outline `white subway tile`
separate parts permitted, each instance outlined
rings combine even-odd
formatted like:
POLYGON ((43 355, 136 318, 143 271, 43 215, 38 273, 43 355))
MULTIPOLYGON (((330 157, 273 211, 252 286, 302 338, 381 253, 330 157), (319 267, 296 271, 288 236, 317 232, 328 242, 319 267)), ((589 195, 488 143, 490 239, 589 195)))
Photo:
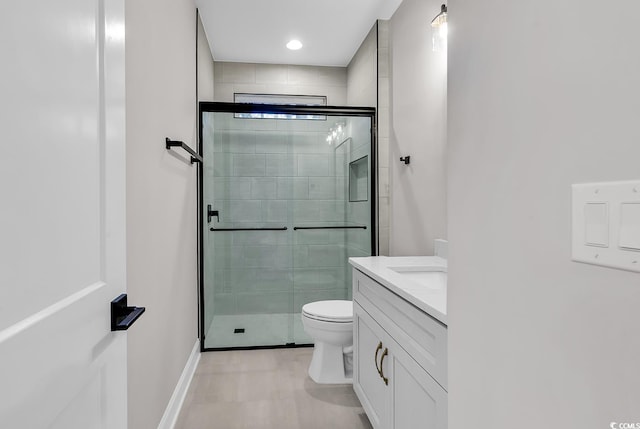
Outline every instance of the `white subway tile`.
POLYGON ((291 85, 317 85, 319 81, 319 74, 318 67, 308 66, 292 65, 288 65, 288 83, 291 85))
POLYGON ((218 61, 214 61, 214 79, 217 83, 217 81, 222 81, 223 69, 223 62, 218 61))
POLYGON ((378 112, 378 134, 380 138, 389 138, 389 122, 390 112, 388 107, 379 107, 378 112))
POLYGON ((255 79, 256 83, 265 83, 272 84, 276 83, 281 84, 286 84, 288 79, 288 71, 286 65, 270 64, 256 64, 255 74, 256 73, 255 79))
POLYGON ((337 106, 342 106, 347 105, 347 86, 339 87, 335 87, 327 87, 325 93, 326 93, 328 105, 337 106))
POLYGON ((294 156, 287 154, 265 154, 266 166, 266 176, 273 177, 290 177, 294 175, 295 171, 294 156))
POLYGON ((263 200, 274 199, 276 198, 276 179, 271 177, 260 177, 251 179, 251 199, 259 199, 263 200))
POLYGON ((309 196, 309 192, 308 177, 277 177, 277 199, 289 199, 306 200, 309 196))
POLYGON ((232 155, 233 163, 233 174, 236 176, 265 176, 265 155, 236 154, 232 155))
POLYGON ((335 86, 346 87, 347 83, 347 67, 318 67, 318 85, 335 86))
POLYGON ((247 83, 234 83, 233 85, 234 93, 239 93, 260 94, 264 94, 269 92, 269 84, 247 83))
POLYGON ((227 83, 255 83, 255 64, 249 63, 222 62, 222 82, 227 83))
POLYGON ((389 228, 380 228, 379 231, 379 255, 388 256, 389 254, 389 228))
POLYGON ((225 222, 261 222, 261 201, 247 200, 231 200, 229 203, 229 211, 228 216, 223 217, 225 222))
POLYGON ((383 167, 378 168, 378 173, 379 195, 381 197, 389 197, 389 168, 383 167))
POLYGON ((225 199, 251 199, 252 195, 251 178, 240 177, 230 178, 224 178, 220 177, 215 179, 213 182, 213 196, 216 200, 225 199))
POLYGON ((389 167, 389 138, 380 137, 378 140, 378 167, 389 167))
POLYGON ((325 155, 297 155, 297 164, 298 168, 297 173, 298 176, 328 176, 330 171, 329 161, 329 157, 325 155))
POLYGON ((378 48, 389 48, 389 20, 378 20, 378 48))
POLYGON ((378 65, 377 74, 378 78, 384 77, 386 78, 390 77, 389 70, 389 52, 388 48, 379 48, 378 51, 378 62, 377 60, 378 65))
POLYGON ((390 106, 389 80, 389 78, 380 77, 382 78, 378 78, 378 108, 389 108, 390 106))
POLYGON ((255 144, 256 136, 254 131, 219 130, 214 133, 213 146, 213 150, 216 154, 220 152, 227 153, 255 153, 255 144))
POLYGON ((381 228, 389 228, 389 197, 381 197, 378 201, 379 210, 378 215, 378 226, 381 228))
POLYGON ((262 208, 263 206, 263 222, 277 222, 286 223, 288 216, 288 202, 281 200, 270 200, 268 201, 263 201, 262 208))
POLYGON ((335 177, 309 177, 309 199, 336 199, 336 181, 335 177))
POLYGON ((288 148, 287 135, 278 131, 261 131, 256 136, 256 153, 288 153, 288 148))
POLYGON ((233 94, 234 94, 233 84, 231 83, 216 82, 214 86, 214 100, 220 102, 234 102, 233 94))

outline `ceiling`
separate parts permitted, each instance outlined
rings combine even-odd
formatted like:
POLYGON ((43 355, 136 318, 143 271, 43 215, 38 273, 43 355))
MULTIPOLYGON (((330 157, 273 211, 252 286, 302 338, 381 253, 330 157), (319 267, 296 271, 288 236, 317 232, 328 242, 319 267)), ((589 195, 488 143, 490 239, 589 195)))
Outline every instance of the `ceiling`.
POLYGON ((389 19, 403 0, 196 0, 214 59, 218 61, 334 66, 346 66, 351 59, 377 19, 389 19), (285 45, 290 39, 299 39, 303 44, 302 50, 294 51, 287 49, 285 45))

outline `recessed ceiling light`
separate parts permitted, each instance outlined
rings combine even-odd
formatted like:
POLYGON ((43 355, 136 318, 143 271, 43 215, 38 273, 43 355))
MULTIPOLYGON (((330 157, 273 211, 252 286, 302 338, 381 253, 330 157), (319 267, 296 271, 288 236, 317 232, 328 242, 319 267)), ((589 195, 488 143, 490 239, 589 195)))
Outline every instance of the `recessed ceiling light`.
POLYGON ((299 40, 293 39, 286 44, 286 47, 291 50, 299 50, 301 47, 302 49, 302 44, 299 40))

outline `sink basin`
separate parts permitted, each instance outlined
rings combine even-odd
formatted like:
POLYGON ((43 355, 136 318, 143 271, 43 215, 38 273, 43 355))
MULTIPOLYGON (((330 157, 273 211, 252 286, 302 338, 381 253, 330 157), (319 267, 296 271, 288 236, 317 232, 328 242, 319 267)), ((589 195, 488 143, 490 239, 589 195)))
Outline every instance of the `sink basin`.
POLYGON ((415 286, 420 288, 437 289, 441 289, 446 288, 447 282, 447 271, 446 267, 425 266, 393 266, 387 268, 401 275, 403 279, 408 281, 415 286))

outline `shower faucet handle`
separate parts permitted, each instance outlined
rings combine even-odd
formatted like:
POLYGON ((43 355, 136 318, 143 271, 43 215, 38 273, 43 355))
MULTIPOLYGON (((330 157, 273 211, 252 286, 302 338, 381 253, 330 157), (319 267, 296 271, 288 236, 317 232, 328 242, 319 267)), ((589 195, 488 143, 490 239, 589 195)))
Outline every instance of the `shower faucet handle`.
POLYGON ((211 204, 208 204, 207 207, 207 222, 210 223, 211 221, 211 219, 214 215, 216 218, 217 222, 219 222, 219 211, 217 210, 212 210, 212 208, 211 204))
POLYGON ((403 164, 407 165, 410 164, 410 156, 406 156, 404 157, 400 157, 400 161, 405 163, 403 164))

